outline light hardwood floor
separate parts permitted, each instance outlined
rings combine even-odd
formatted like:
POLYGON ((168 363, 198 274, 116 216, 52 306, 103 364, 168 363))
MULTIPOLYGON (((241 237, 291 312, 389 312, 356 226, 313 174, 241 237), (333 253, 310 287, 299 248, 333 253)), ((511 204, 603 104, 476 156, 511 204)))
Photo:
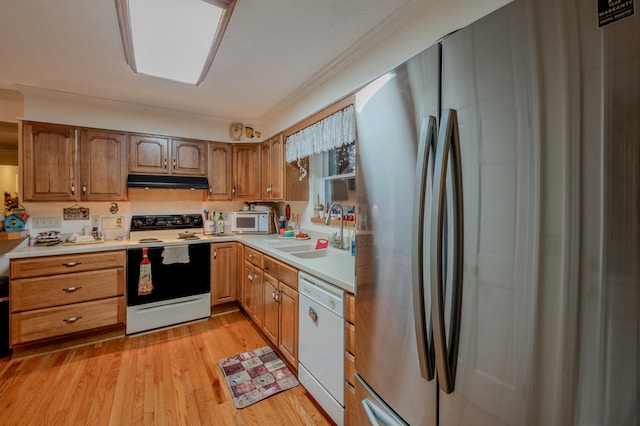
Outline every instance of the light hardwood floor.
POLYGON ((306 391, 301 385, 273 396, 241 410, 236 409, 218 362, 222 358, 267 345, 266 341, 241 312, 234 312, 187 325, 138 336, 120 338, 103 342, 21 359, 11 360, 7 357, 0 359, 0 425, 240 425, 328 425, 332 424, 315 405, 306 391))

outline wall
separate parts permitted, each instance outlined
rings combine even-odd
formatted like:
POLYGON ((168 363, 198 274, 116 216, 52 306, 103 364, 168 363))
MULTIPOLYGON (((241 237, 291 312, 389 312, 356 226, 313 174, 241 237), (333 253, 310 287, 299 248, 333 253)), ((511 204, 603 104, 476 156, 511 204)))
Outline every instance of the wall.
MULTIPOLYGON (((368 50, 364 49, 353 63, 344 69, 328 72, 326 81, 313 85, 296 98, 284 101, 288 106, 280 108, 266 117, 264 123, 254 123, 263 126, 265 137, 284 129, 328 105, 428 47, 442 36, 471 22, 506 4, 508 0, 450 0, 439 2, 432 8, 374 47, 368 50)), ((24 103, 12 92, 12 96, 0 97, 0 120, 3 116, 15 120, 17 116, 31 120, 62 123, 110 129, 155 133, 210 140, 229 141, 228 122, 178 111, 104 100, 85 96, 64 94, 22 87, 24 103)), ((309 220, 313 213, 313 199, 321 191, 318 172, 320 161, 312 158, 309 203, 292 203, 293 210, 300 213, 302 226, 326 232, 326 227, 310 224, 309 220)), ((170 211, 178 208, 163 200, 156 203, 140 200, 132 200, 126 203, 120 203, 126 215, 149 208, 167 207, 170 211)), ((34 215, 46 216, 54 213, 61 216, 61 203, 28 203, 28 210, 34 215)), ((180 203, 180 207, 200 211, 208 204, 201 201, 193 201, 187 206, 180 203)), ((109 203, 93 203, 95 211, 101 214, 108 214, 109 203)))

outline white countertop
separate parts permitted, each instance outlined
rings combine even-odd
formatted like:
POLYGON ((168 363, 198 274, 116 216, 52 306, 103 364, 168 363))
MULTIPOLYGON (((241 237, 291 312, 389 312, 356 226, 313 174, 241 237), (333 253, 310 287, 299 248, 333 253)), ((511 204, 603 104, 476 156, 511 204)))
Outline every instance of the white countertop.
MULTIPOLYGON (((305 244, 315 244, 317 238, 325 236, 309 232, 311 240, 280 239, 276 234, 266 235, 248 235, 200 236, 202 240, 212 242, 239 241, 270 256, 319 278, 346 291, 355 292, 355 259, 351 254, 350 250, 326 249, 332 251, 332 256, 308 259, 304 259, 278 249, 284 245, 305 244)), ((26 238, 22 243, 12 250, 5 254, 5 258, 12 259, 80 253, 126 249, 130 241, 107 241, 95 244, 60 245, 48 247, 29 246, 26 238)))

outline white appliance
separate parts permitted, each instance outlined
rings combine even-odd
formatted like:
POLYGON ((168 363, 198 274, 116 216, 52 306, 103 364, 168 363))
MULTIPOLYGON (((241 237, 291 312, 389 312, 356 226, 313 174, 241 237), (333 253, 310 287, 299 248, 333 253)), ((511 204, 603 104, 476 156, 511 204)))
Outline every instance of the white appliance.
POLYGON ((233 233, 256 234, 269 234, 275 232, 275 227, 273 220, 272 212, 258 211, 239 211, 231 213, 231 230, 233 233))
POLYGON ((640 421, 640 60, 640 14, 633 15, 633 2, 562 0, 515 0, 471 25, 453 33, 368 85, 356 94, 357 151, 356 308, 356 424, 451 426, 538 425, 638 425, 640 421))
POLYGON ((299 272, 298 286, 299 296, 299 322, 298 377, 301 383, 329 415, 336 424, 340 426, 344 423, 344 291, 304 272, 299 272))

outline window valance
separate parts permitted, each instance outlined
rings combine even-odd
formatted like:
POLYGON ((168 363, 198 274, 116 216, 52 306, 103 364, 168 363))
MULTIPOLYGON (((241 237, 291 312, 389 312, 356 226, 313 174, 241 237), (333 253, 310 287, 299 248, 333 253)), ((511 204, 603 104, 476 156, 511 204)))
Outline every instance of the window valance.
POLYGON ((292 162, 310 155, 327 151, 355 141, 356 137, 355 112, 354 106, 351 105, 346 108, 335 113, 287 137, 286 146, 286 162, 292 162))

